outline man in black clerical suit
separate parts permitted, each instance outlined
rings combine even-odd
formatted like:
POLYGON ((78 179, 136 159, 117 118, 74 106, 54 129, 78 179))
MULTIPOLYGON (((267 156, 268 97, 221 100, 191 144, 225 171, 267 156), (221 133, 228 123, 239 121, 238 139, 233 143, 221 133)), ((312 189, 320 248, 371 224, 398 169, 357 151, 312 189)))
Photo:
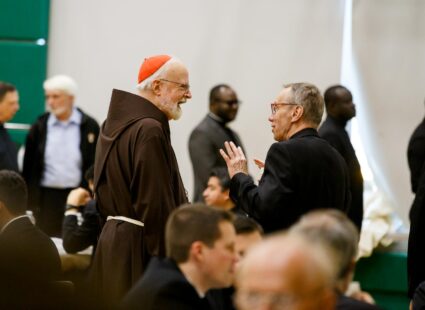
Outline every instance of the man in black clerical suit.
POLYGON ((206 310, 211 309, 204 294, 210 289, 229 287, 232 283, 234 275, 234 268, 237 257, 235 250, 235 229, 232 224, 233 216, 230 212, 198 204, 200 205, 185 206, 173 211, 168 220, 166 227, 166 243, 167 259, 153 258, 144 274, 125 298, 122 305, 122 309, 167 310, 206 310))
POLYGON ((25 213, 27 201, 27 190, 25 182, 18 173, 6 170, 1 170, 0 175, 0 309, 28 308, 41 309, 50 306, 53 298, 49 290, 53 285, 53 281, 58 280, 60 273, 60 259, 56 248, 50 238, 33 225, 25 213))
POLYGON ((204 200, 202 194, 207 185, 208 179, 213 168, 220 167, 227 167, 218 150, 222 148, 225 141, 232 141, 237 145, 243 148, 242 143, 237 133, 226 125, 235 119, 239 108, 240 102, 235 91, 229 86, 225 84, 219 84, 211 89, 209 100, 209 112, 201 122, 196 127, 192 132, 189 139, 189 151, 193 169, 194 177, 194 193, 193 202, 200 202, 204 200))
POLYGON ((327 89, 324 94, 324 98, 327 112, 327 117, 325 121, 319 129, 319 135, 330 143, 343 157, 347 165, 350 179, 351 201, 351 206, 348 212, 348 216, 354 223, 360 232, 363 218, 363 179, 359 162, 354 149, 350 141, 350 137, 345 129, 348 121, 356 115, 356 110, 351 92, 343 86, 339 85, 335 85, 327 89))
POLYGON ((260 223, 266 232, 270 232, 287 228, 297 221, 300 216, 313 209, 322 208, 334 208, 347 211, 350 204, 349 179, 346 165, 340 154, 326 141, 318 136, 317 128, 322 118, 324 106, 323 99, 318 89, 314 85, 306 83, 296 83, 284 86, 271 106, 272 113, 269 119, 274 137, 277 142, 272 145, 268 152, 265 163, 264 172, 257 187, 248 175, 246 159, 242 149, 231 143, 225 143, 227 153, 220 150, 227 164, 231 179, 230 196, 241 208, 260 223))
POLYGON ((0 170, 5 169, 11 170, 18 171, 17 156, 17 149, 15 144, 12 140, 8 132, 4 126, 4 123, 10 121, 14 116, 19 109, 19 96, 18 92, 14 86, 8 83, 0 82, 0 170))

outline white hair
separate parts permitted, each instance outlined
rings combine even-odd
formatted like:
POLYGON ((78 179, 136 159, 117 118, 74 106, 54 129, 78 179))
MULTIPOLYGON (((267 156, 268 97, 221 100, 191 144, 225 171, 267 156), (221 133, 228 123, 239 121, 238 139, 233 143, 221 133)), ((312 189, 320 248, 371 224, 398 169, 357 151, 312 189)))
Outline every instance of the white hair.
POLYGON ((150 76, 137 85, 136 88, 139 90, 145 90, 150 89, 153 81, 158 79, 164 75, 169 69, 172 64, 179 63, 183 63, 177 58, 172 56, 168 61, 155 72, 150 76))
POLYGON ((52 90, 59 90, 64 92, 68 94, 68 95, 75 96, 77 92, 78 87, 76 83, 71 77, 64 75, 57 75, 48 79, 43 83, 43 87, 45 91, 52 90))

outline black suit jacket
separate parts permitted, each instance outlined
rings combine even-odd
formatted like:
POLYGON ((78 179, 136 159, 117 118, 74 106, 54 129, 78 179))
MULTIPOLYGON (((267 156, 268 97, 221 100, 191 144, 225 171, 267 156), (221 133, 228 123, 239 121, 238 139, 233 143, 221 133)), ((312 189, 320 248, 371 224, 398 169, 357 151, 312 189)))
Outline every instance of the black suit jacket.
POLYGON ((208 310, 210 309, 206 298, 200 298, 196 290, 186 279, 174 261, 170 259, 164 259, 152 258, 143 276, 135 285, 125 298, 122 304, 122 309, 164 310, 208 310))
POLYGON ((351 206, 348 212, 348 216, 353 222, 360 232, 363 218, 363 179, 359 162, 357 158, 349 137, 345 129, 346 123, 345 121, 339 121, 329 116, 328 117, 319 130, 319 135, 330 143, 343 157, 347 165, 350 178, 351 202, 351 206))
POLYGON ((63 246, 66 252, 71 253, 75 253, 83 250, 92 245, 96 248, 98 236, 99 236, 101 231, 100 216, 96 208, 96 200, 92 200, 87 203, 82 212, 83 222, 78 226, 78 220, 76 215, 67 215, 64 217, 62 231, 63 246))
POLYGON ((58 280, 60 275, 60 260, 58 252, 54 244, 50 238, 33 225, 27 217, 23 217, 11 222, 0 235, 0 295, 0 307, 6 305, 13 308, 13 306, 19 307, 40 306, 47 300, 43 300, 48 294, 48 288, 52 281, 58 280))
POLYGON ((425 118, 416 128, 413 133, 409 141, 407 153, 408 162, 410 171, 411 181, 411 188, 413 193, 416 193, 420 177, 423 170, 425 170, 424 164, 425 160, 425 118))
POLYGON ((194 193, 193 202, 199 202, 204 200, 202 194, 207 185, 210 174, 213 168, 220 167, 227 168, 226 164, 219 151, 220 148, 224 148, 224 141, 232 141, 237 145, 243 147, 242 143, 237 133, 229 128, 225 124, 221 123, 214 119, 208 114, 192 132, 189 139, 189 151, 193 169, 194 177, 194 193))
POLYGON ((260 223, 266 232, 270 232, 287 228, 293 224, 304 214, 313 209, 324 208, 334 208, 347 211, 350 204, 349 180, 346 165, 340 154, 326 141, 319 137, 316 129, 308 128, 295 133, 288 141, 274 143, 269 150, 266 158, 264 172, 258 186, 254 184, 250 177, 242 173, 237 174, 231 179, 230 194, 231 198, 246 212, 260 223))

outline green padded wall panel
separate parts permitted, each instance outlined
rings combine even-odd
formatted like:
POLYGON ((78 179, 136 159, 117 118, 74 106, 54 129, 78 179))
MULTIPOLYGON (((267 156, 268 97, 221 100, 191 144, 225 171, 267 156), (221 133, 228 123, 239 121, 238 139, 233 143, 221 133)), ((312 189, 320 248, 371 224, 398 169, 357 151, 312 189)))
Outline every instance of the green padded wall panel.
POLYGON ((49 5, 49 0, 0 0, 0 39, 6 39, 35 40, 41 38, 47 39, 48 29, 49 5))
POLYGON ((46 57, 47 49, 46 45, 42 46, 28 42, 10 41, 0 41, 0 80, 10 82, 16 86, 20 95, 20 110, 10 122, 17 123, 32 123, 38 115, 44 111, 44 94, 42 84, 46 75, 46 57))
MULTIPOLYGON (((50 0, 0 0, 0 80, 14 84, 18 89, 20 96, 20 110, 9 123, 31 124, 44 110, 44 96, 42 84, 46 77, 47 57, 47 50, 50 0)), ((22 144, 25 140, 27 130, 9 130, 13 138, 17 143, 22 144)))

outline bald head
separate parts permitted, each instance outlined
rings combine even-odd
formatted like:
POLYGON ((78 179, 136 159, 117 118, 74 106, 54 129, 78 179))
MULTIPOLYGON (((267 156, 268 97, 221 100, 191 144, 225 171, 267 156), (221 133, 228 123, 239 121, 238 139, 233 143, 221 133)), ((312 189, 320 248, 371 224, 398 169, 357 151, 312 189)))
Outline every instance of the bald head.
POLYGON ((332 278, 333 270, 331 265, 326 258, 325 253, 301 237, 293 235, 278 235, 268 239, 255 247, 250 251, 242 262, 237 275, 237 305, 239 310, 252 309, 267 309, 274 307, 283 309, 290 306, 294 309, 333 309, 335 298, 332 286, 333 282, 332 278))

